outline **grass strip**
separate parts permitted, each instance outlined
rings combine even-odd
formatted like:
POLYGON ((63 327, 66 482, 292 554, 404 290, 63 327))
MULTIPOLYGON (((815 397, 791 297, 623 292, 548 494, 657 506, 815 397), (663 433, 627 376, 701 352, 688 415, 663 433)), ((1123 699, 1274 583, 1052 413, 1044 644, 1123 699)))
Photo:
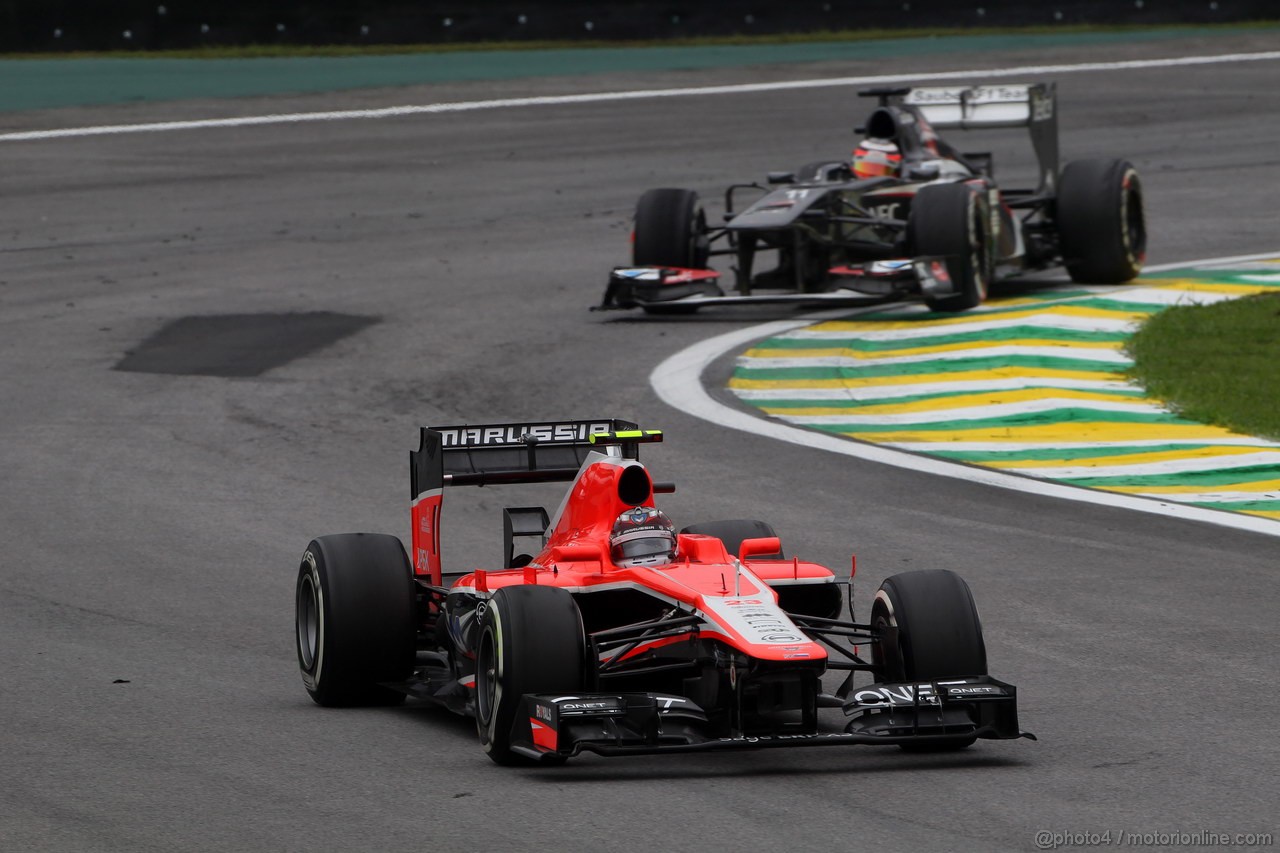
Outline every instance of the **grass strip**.
POLYGON ((1128 374, 1177 413, 1189 419, 1250 435, 1280 440, 1280 294, 1264 294, 1202 306, 1174 306, 1148 319, 1125 348, 1135 361, 1128 374))

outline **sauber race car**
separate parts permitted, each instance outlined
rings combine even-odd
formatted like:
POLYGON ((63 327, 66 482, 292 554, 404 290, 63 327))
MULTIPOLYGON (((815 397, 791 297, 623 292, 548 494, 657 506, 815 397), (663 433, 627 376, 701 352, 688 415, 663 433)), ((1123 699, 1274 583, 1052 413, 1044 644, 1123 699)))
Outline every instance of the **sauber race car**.
POLYGON ((653 499, 676 488, 654 480, 638 459, 638 448, 663 436, 617 419, 604 420, 422 428, 419 449, 410 453, 412 561, 396 536, 367 533, 322 536, 310 542, 303 555, 296 583, 296 643, 303 684, 316 703, 325 706, 398 703, 408 695, 475 718, 481 746, 497 764, 559 763, 584 751, 612 755, 791 746, 886 744, 913 750, 956 749, 982 739, 1033 737, 1019 729, 1015 687, 989 676, 981 627, 968 585, 949 570, 915 571, 887 578, 876 594, 868 623, 852 622, 852 577, 790 555, 767 523, 751 520, 713 521, 675 530, 653 499), (441 563, 441 509, 445 487, 560 481, 571 485, 557 508, 513 506, 502 510, 506 559, 495 569, 447 573, 441 563), (822 684, 825 673, 848 674, 831 692, 822 684), (819 718, 843 714, 842 726, 819 718), (840 619, 847 598, 850 620, 840 619))
POLYGON ((770 172, 767 187, 758 183, 731 185, 725 193, 723 224, 711 224, 696 193, 686 189, 654 189, 642 194, 635 211, 632 265, 613 269, 600 309, 639 307, 650 313, 689 313, 705 305, 756 302, 824 304, 920 297, 934 311, 962 311, 981 304, 992 281, 1063 264, 1074 282, 1111 285, 1134 279, 1143 265, 1146 239, 1141 186, 1135 167, 1121 159, 1079 159, 1059 168, 1056 94, 1053 83, 957 87, 876 88, 858 93, 880 99, 859 133, 866 136, 850 161, 815 162, 795 172, 770 172), (998 188, 991 153, 962 153, 938 136, 937 130, 1028 127, 1038 166, 1038 184, 1033 188, 998 188), (734 292, 726 295, 709 259, 723 255, 731 259, 734 292), (743 208, 739 202, 747 193, 756 197, 743 208), (772 257, 773 268, 760 269, 772 257))

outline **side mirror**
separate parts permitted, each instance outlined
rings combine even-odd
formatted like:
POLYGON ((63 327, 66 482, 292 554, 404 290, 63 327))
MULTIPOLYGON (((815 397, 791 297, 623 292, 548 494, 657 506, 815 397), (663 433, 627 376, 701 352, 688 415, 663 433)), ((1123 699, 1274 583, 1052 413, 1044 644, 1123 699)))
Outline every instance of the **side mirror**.
POLYGON ((990 177, 994 177, 994 173, 993 156, 991 152, 964 152, 962 155, 963 159, 975 172, 990 177))
POLYGON ((768 184, 789 184, 795 182, 795 173, 790 171, 776 171, 767 173, 766 179, 768 184))
POLYGON ((504 537, 506 567, 519 567, 525 564, 516 562, 515 538, 520 537, 538 537, 538 548, 534 548, 534 554, 539 550, 549 524, 548 514, 543 507, 508 507, 503 509, 504 537))
POLYGON ((782 551, 780 537, 767 537, 744 539, 741 543, 739 548, 738 559, 745 562, 751 558, 780 559, 782 551))
POLYGON ((596 561, 608 566, 606 558, 606 550, 597 543, 574 543, 554 546, 549 556, 551 562, 587 562, 596 561))

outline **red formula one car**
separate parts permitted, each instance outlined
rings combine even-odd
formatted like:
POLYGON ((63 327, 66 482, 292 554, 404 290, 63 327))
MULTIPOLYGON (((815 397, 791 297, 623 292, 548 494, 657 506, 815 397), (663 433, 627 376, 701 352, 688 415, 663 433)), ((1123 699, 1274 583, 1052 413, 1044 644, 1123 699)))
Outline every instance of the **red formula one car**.
POLYGON ((821 565, 784 555, 781 541, 764 522, 735 520, 694 525, 676 533, 653 499, 675 485, 654 481, 638 459, 638 445, 661 440, 661 434, 618 420, 425 428, 411 460, 413 561, 394 536, 362 533, 322 536, 304 551, 296 586, 296 647, 304 686, 318 704, 328 706, 394 703, 413 696, 474 717, 483 748, 496 763, 558 763, 584 750, 614 755, 736 748, 891 743, 910 749, 954 749, 984 738, 1032 737, 1018 726, 1015 687, 989 677, 980 622, 967 584, 949 570, 909 572, 886 579, 874 598, 869 624, 839 619, 847 597, 852 617, 852 582, 821 565), (568 493, 551 515, 541 507, 505 508, 505 564, 491 571, 445 574, 440 559, 441 506, 445 486, 569 481, 568 493), (829 670, 849 673, 831 693, 822 682, 829 670), (843 726, 821 720, 823 709, 845 715, 843 726), (531 554, 520 554, 516 543, 532 540, 531 554), (871 681, 855 685, 856 672, 870 673, 871 681))

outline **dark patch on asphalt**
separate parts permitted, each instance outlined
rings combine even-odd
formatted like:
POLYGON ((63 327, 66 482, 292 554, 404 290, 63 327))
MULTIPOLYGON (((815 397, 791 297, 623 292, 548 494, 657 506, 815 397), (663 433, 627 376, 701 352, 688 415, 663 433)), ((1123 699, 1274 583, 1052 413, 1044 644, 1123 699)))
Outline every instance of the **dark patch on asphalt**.
POLYGON ((327 312, 190 316, 172 321, 148 338, 115 365, 115 370, 164 374, 233 377, 253 377, 322 349, 377 322, 380 318, 327 312))

